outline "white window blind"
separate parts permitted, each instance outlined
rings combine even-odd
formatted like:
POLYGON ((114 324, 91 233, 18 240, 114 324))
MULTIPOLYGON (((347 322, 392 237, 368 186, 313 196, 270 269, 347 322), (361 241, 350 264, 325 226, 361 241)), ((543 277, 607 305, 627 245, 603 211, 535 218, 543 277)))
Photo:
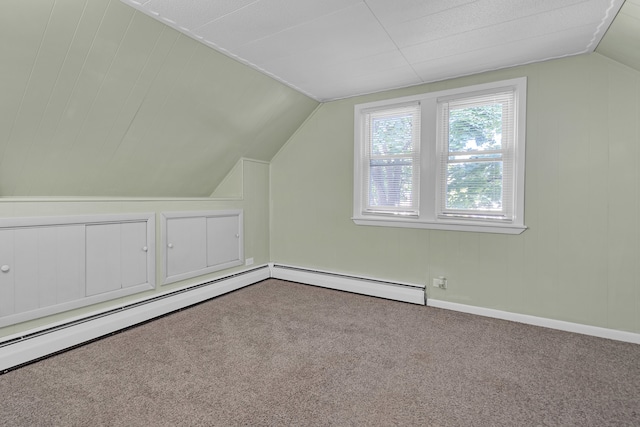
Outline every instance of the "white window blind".
POLYGON ((362 199, 363 213, 372 213, 398 215, 419 215, 420 157, 420 103, 412 103, 408 105, 399 105, 388 108, 372 110, 364 112, 363 128, 362 171, 362 199))
POLYGON ((439 111, 438 136, 439 155, 438 178, 438 217, 472 217, 509 222, 513 218, 514 206, 513 195, 514 191, 515 91, 509 90, 500 92, 456 99, 438 100, 439 111))
POLYGON ((525 230, 524 215, 526 120, 526 77, 511 79, 354 105, 354 142, 353 221, 359 225, 400 227, 510 234, 519 234, 525 230))

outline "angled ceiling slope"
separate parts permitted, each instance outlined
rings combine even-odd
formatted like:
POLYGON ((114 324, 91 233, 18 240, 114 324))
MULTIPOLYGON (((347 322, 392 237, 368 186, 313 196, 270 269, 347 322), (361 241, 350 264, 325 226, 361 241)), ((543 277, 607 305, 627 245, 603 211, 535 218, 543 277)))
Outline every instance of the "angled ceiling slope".
POLYGON ((491 70, 567 56, 593 52, 625 0, 302 0, 199 0, 185 1, 163 0, 120 0, 219 51, 279 80, 319 101, 324 101, 451 78, 491 70))
POLYGON ((0 10, 0 197, 21 196, 117 196, 140 197, 208 197, 242 156, 269 161, 318 104, 312 99, 261 73, 211 49, 118 1, 72 0, 1 0, 0 10))
POLYGON ((626 1, 607 33, 599 45, 596 51, 618 62, 640 71, 640 0, 626 0, 626 1))

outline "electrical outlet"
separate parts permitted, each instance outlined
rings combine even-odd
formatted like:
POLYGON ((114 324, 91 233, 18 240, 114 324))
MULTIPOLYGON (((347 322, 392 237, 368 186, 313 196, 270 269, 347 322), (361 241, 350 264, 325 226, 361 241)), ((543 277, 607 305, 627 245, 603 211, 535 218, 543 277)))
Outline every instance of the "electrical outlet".
POLYGON ((245 261, 245 265, 248 266, 253 264, 254 263, 254 259, 252 258, 247 258, 245 261))
POLYGON ((433 278, 432 282, 432 286, 437 288, 444 289, 442 290, 447 289, 447 281, 446 277, 442 276, 440 276, 436 278, 433 278))

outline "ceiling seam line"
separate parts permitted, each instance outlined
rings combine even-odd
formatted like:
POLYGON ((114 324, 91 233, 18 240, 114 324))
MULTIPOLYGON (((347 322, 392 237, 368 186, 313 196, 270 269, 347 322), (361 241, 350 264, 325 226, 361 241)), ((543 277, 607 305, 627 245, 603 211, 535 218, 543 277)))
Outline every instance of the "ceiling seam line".
POLYGON ((406 64, 412 71, 421 83, 424 83, 424 80, 416 70, 411 62, 407 58, 402 50, 387 30, 387 29, 370 7, 367 2, 367 0, 362 1, 364 4, 390 40, 396 48, 398 53, 400 54, 406 63, 406 64))

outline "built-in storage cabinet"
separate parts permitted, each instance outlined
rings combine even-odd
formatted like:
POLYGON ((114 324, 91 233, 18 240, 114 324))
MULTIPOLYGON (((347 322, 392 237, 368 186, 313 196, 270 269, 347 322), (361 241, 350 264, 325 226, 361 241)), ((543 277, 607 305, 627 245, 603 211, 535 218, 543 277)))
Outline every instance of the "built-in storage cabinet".
POLYGON ((147 226, 146 222, 126 222, 128 223, 92 224, 86 226, 86 290, 87 296, 95 295, 143 284, 148 282, 147 271, 147 255, 148 251, 147 226))
POLYGON ((166 227, 166 270, 168 277, 174 277, 200 270, 207 268, 207 253, 206 218, 202 217, 194 217, 192 218, 172 218, 167 220, 166 227))
POLYGON ((155 214, 123 214, 73 217, 21 218, 0 218, 0 327, 155 288, 155 214))
POLYGON ((83 227, 79 225, 62 225, 43 227, 26 227, 11 229, 0 229, 0 318, 39 309, 79 299, 84 296, 84 282, 85 264, 83 227))
POLYGON ((207 266, 225 265, 242 260, 240 233, 241 224, 239 215, 232 215, 224 216, 207 217, 207 266))
POLYGON ((163 238, 165 284, 236 266, 242 265, 244 261, 243 246, 243 210, 229 210, 227 211, 185 212, 167 212, 162 214, 162 223, 161 227, 163 238))

